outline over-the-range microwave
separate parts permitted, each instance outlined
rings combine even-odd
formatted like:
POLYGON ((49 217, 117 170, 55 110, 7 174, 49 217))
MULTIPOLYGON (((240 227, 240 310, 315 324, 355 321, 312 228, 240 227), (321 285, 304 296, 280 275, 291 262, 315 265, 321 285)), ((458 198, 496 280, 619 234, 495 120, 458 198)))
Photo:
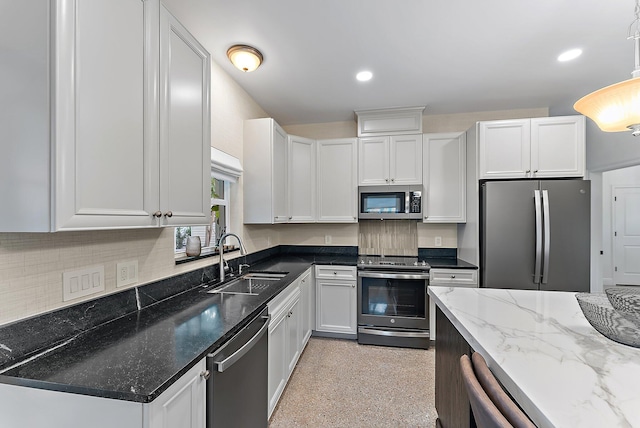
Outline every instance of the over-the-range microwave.
POLYGON ((422 219, 422 185, 409 185, 387 186, 383 185, 381 186, 360 186, 359 190, 358 219, 422 219))

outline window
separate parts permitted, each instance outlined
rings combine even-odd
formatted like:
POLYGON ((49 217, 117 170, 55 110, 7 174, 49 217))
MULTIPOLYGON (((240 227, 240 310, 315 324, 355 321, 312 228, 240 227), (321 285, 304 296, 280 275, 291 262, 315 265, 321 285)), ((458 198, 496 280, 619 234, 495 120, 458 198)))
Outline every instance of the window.
POLYGON ((208 226, 193 226, 175 227, 174 244, 176 255, 180 255, 184 254, 186 245, 187 237, 192 236, 199 236, 204 254, 214 250, 221 236, 230 230, 230 182, 213 177, 211 179, 211 224, 208 226))

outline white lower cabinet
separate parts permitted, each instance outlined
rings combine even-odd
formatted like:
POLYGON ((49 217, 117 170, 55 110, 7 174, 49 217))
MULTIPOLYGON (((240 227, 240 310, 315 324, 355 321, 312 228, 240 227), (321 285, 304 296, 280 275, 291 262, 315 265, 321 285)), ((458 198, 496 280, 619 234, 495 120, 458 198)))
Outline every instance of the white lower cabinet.
POLYGON ((206 360, 203 359, 153 401, 144 407, 143 419, 145 428, 204 428, 206 421, 206 372, 206 360))
POLYGON ((311 269, 309 269, 270 302, 268 303, 269 313, 271 317, 269 325, 268 378, 268 416, 272 414, 286 385, 311 334, 311 325, 309 319, 309 310, 311 303, 312 284, 311 279, 311 269))
POLYGON ((347 266, 316 266, 316 324, 315 328, 317 332, 336 333, 344 337, 346 335, 355 337, 357 333, 357 313, 356 268, 347 266))
MULTIPOLYGON (((430 275, 429 286, 461 287, 474 288, 478 287, 478 269, 452 269, 432 268, 430 271, 430 275)), ((435 319, 436 309, 433 299, 429 299, 430 336, 431 341, 435 340, 436 336, 436 323, 435 319)))
POLYGON ((203 359, 193 367, 153 401, 146 404, 129 401, 104 398, 4 384, 0 384, 0 398, 2 418, 1 426, 9 428, 34 427, 73 428, 83 428, 89 426, 96 428, 205 428, 206 420, 206 380, 204 375, 207 360, 203 359), (37 411, 27 411, 24 403, 37 403, 37 411))

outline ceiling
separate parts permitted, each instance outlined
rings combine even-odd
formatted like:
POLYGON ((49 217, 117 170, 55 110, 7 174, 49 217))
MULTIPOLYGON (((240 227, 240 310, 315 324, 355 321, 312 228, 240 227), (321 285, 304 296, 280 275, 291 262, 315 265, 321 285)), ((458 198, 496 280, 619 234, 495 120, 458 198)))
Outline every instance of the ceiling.
POLYGON ((444 114, 508 109, 548 107, 563 114, 574 113, 571 107, 578 98, 598 88, 629 78, 633 67, 633 42, 626 39, 629 24, 634 20, 634 2, 630 0, 474 0, 162 0, 167 7, 208 49, 214 61, 234 79, 271 116, 282 125, 354 120, 353 110, 426 105, 425 114, 444 114), (250 44, 264 53, 264 64, 253 73, 243 73, 233 67, 226 57, 226 50, 233 44, 250 44), (581 58, 561 64, 556 58, 561 52, 576 47, 584 50, 581 58), (374 73, 373 79, 365 83, 356 81, 355 73, 366 69, 374 73))

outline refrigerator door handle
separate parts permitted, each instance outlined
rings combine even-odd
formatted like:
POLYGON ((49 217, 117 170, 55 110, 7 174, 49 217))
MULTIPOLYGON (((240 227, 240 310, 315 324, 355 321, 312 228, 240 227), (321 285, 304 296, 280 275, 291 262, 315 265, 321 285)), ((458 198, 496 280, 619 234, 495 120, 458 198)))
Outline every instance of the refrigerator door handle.
POLYGON ((544 257, 543 266, 542 283, 546 284, 548 280, 549 267, 550 249, 550 210, 549 206, 550 204, 548 190, 542 190, 543 216, 544 238, 544 257))
POLYGON ((540 190, 534 190, 535 216, 535 256, 534 279, 533 283, 539 284, 541 279, 541 272, 542 250, 542 216, 541 197, 540 190))

